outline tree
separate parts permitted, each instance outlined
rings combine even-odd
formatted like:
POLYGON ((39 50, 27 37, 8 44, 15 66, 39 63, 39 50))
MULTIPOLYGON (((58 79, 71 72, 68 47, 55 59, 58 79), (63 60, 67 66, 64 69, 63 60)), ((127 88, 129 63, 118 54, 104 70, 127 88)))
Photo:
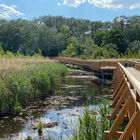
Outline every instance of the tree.
POLYGON ((18 51, 19 49, 19 52, 25 55, 33 55, 35 53, 39 46, 39 41, 38 43, 39 39, 39 27, 35 24, 29 21, 21 21, 21 23, 20 23, 22 27, 21 29, 20 27, 20 32, 23 39, 23 43, 20 45, 18 51))
POLYGON ((12 53, 16 54, 18 53, 26 55, 33 55, 37 53, 41 54, 46 57, 47 56, 57 56, 63 52, 64 54, 64 51, 67 55, 71 55, 72 50, 72 56, 76 57, 97 58, 104 57, 102 58, 109 57, 117 57, 123 54, 123 55, 128 54, 137 55, 137 47, 139 43, 134 41, 140 41, 140 16, 136 16, 128 17, 122 16, 115 18, 113 22, 102 22, 94 21, 79 19, 71 18, 67 18, 59 16, 51 17, 53 16, 44 16, 31 20, 25 20, 21 19, 13 20, 0 20, 0 40, 2 48, 4 51, 4 53, 8 52, 8 54, 12 52, 12 53), (130 44, 128 50, 128 44, 130 44))
POLYGON ((82 56, 83 58, 85 55, 86 58, 90 58, 93 54, 95 50, 98 46, 94 44, 94 41, 90 38, 86 38, 85 42, 83 43, 85 44, 81 44, 82 56))
POLYGON ((4 44, 0 43, 0 55, 4 55, 5 53, 3 49, 3 45, 4 44))
POLYGON ((109 31, 108 31, 104 37, 103 42, 104 45, 111 43, 115 44, 117 46, 117 50, 121 55, 121 53, 124 54, 127 48, 128 44, 127 45, 127 40, 125 38, 123 34, 120 30, 112 29, 109 31))
POLYGON ((69 42, 67 47, 66 50, 65 49, 62 53, 63 56, 66 56, 75 57, 79 55, 80 49, 78 45, 78 40, 74 37, 72 37, 69 42))
POLYGON ((140 59, 140 41, 135 41, 130 43, 126 53, 128 53, 126 54, 130 57, 139 57, 140 59))
POLYGON ((106 33, 106 31, 99 31, 95 33, 93 38, 96 45, 97 44, 99 46, 101 46, 103 39, 106 33))
POLYGON ((11 51, 15 53, 18 51, 19 47, 23 42, 23 39, 20 32, 20 27, 18 23, 18 21, 10 20, 12 21, 6 22, 7 21, 3 22, 3 20, 0 25, 1 25, 0 28, 0 43, 1 41, 4 45, 4 51, 11 51))
POLYGON ((117 46, 115 44, 109 43, 111 44, 107 44, 104 46, 102 47, 106 49, 108 54, 109 58, 116 58, 120 57, 120 56, 117 51, 117 46))

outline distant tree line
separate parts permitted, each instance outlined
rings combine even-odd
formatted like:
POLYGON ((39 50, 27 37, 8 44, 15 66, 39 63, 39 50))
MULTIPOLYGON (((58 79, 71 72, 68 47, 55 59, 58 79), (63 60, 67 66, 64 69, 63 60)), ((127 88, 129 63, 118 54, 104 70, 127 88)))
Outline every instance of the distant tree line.
POLYGON ((125 16, 116 17, 112 22, 106 22, 94 21, 78 19, 70 18, 66 18, 59 16, 55 17, 49 16, 45 16, 43 17, 37 18, 33 20, 25 20, 21 19, 13 20, 0 20, 0 55, 10 52, 17 54, 29 55, 33 55, 38 54, 44 56, 44 57, 49 56, 58 56, 58 55, 74 57, 89 58, 97 59, 100 58, 110 58, 123 57, 123 56, 131 58, 132 57, 140 57, 140 16, 125 17, 125 16))

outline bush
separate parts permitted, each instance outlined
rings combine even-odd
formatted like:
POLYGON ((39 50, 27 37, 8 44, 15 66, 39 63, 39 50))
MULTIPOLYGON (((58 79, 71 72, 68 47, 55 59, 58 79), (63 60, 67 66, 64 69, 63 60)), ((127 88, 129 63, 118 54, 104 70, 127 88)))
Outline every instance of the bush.
POLYGON ((135 41, 130 43, 126 53, 127 55, 127 57, 132 58, 140 58, 140 41, 135 41))

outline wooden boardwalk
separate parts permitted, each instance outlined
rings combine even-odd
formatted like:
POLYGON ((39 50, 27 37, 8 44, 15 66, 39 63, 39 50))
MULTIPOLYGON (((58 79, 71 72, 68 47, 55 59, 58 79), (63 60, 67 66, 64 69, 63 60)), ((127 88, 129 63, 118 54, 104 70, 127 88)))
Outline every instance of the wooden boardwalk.
POLYGON ((98 69, 102 70, 100 69, 107 70, 113 70, 115 69, 117 65, 117 61, 115 60, 109 60, 111 61, 105 60, 87 60, 75 58, 57 57, 59 58, 56 58, 59 62, 67 64, 71 64, 84 67, 88 67, 95 70, 100 70, 98 69))
POLYGON ((65 63, 83 66, 87 66, 97 70, 106 69, 106 70, 112 68, 114 69, 113 80, 113 87, 114 89, 112 97, 112 103, 111 108, 112 106, 112 112, 108 117, 111 121, 112 122, 111 126, 109 130, 105 132, 106 137, 111 138, 116 138, 120 140, 140 140, 140 63, 136 63, 132 61, 127 62, 127 66, 134 66, 125 68, 124 65, 126 65, 126 63, 125 62, 116 60, 116 61, 107 60, 99 61, 91 61, 78 59, 68 58, 59 58, 59 61, 65 63), (124 126, 124 130, 120 131, 120 127, 122 123, 126 119, 128 123, 124 126))
MULTIPOLYGON (((57 57, 56 60, 60 62, 60 63, 71 64, 81 66, 88 67, 95 70, 115 70, 117 66, 117 64, 119 61, 122 65, 123 64, 126 62, 125 60, 108 59, 100 60, 87 60, 75 58, 58 57, 57 57)), ((134 65, 135 64, 134 60, 130 60, 128 61, 127 61, 127 65, 130 66, 134 65)))
POLYGON ((134 67, 128 67, 127 69, 135 78, 136 79, 140 82, 140 71, 135 69, 134 67))

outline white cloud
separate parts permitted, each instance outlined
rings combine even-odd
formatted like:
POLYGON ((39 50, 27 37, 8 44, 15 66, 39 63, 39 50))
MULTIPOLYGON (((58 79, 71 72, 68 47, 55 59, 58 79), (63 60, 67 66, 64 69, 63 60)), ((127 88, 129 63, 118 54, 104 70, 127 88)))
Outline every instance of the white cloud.
POLYGON ((93 4, 98 7, 109 8, 121 8, 124 6, 120 3, 115 3, 115 1, 111 0, 87 0, 88 3, 93 4))
POLYGON ((63 4, 69 6, 77 7, 82 4, 85 3, 93 4, 94 5, 98 7, 106 8, 111 9, 109 8, 115 9, 124 8, 133 9, 140 8, 140 0, 64 0, 63 4))
POLYGON ((58 6, 62 6, 62 4, 61 3, 57 3, 58 6))
POLYGON ((0 4, 0 18, 10 18, 12 16, 22 16, 25 15, 16 9, 17 8, 16 5, 8 6, 4 4, 0 4))
POLYGON ((86 2, 88 0, 64 0, 63 4, 66 5, 74 7, 77 7, 81 4, 86 2))

